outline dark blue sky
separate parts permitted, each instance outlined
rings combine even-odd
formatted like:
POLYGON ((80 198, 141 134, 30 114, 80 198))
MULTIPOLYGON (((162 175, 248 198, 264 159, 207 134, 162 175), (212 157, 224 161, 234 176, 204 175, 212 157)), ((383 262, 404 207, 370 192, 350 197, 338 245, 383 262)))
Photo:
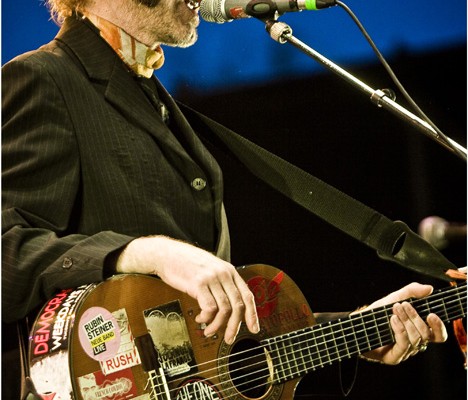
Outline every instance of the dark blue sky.
MULTIPOLYGON (((312 73, 324 68, 288 44, 281 45, 270 39, 261 22, 251 19, 221 24, 201 22, 199 30, 200 37, 197 44, 187 49, 165 48, 166 62, 163 68, 157 72, 158 76, 171 91, 186 85, 198 91, 217 89, 227 86, 235 86, 253 82, 260 83, 289 76, 312 73)), ((403 1, 375 0, 346 0, 346 4, 353 10, 385 56, 390 60, 393 54, 400 51, 419 53, 466 43, 466 0, 454 0, 447 2, 432 0, 407 0, 403 1)), ((325 10, 287 14, 279 19, 291 26, 296 37, 341 66, 375 60, 372 50, 345 11, 338 7, 325 10)), ((41 0, 2 0, 2 63, 25 51, 33 49, 53 38, 58 29, 56 25, 50 21, 48 13, 41 0)))

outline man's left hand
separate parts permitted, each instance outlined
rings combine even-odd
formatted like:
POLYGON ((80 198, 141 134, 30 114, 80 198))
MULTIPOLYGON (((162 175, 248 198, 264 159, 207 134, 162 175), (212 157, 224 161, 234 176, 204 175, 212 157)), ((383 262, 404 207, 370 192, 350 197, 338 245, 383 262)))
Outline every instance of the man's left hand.
POLYGON ((394 333, 395 342, 391 345, 387 345, 363 354, 364 358, 377 361, 386 364, 395 365, 424 350, 430 342, 439 343, 446 341, 447 337, 447 331, 443 322, 437 315, 432 313, 428 315, 426 322, 421 318, 411 304, 404 300, 410 298, 421 298, 429 295, 433 292, 433 287, 429 285, 424 285, 417 283, 412 283, 404 287, 371 304, 371 305, 359 311, 363 311, 394 303, 393 308, 393 314, 390 319, 390 323, 394 333))

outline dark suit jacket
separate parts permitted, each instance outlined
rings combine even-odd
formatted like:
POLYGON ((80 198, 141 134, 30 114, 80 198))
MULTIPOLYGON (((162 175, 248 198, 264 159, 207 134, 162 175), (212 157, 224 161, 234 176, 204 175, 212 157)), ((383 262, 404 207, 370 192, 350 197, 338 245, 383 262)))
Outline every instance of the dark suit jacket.
MULTIPOLYGON (((211 140, 210 131, 222 131, 227 128, 200 118, 184 106, 184 114, 158 82, 158 93, 170 110, 172 123, 169 130, 118 56, 86 21, 69 18, 54 41, 38 50, 19 57, 2 68, 3 121, 2 136, 2 290, 2 309, 4 322, 20 319, 36 307, 42 305, 58 288, 68 288, 105 279, 104 266, 107 257, 135 238, 144 235, 163 234, 196 244, 229 260, 229 237, 222 201, 222 174, 216 162, 203 145, 191 127, 195 127, 211 140), (204 190, 196 190, 190 183, 200 177, 208 183, 204 190)), ((337 389, 343 385, 334 383, 337 389)), ((341 375, 333 373, 334 379, 341 375)))
POLYGON ((155 234, 162 234, 190 242, 228 258, 228 242, 222 200, 222 176, 218 164, 202 144, 175 103, 158 82, 159 94, 170 110, 172 124, 169 130, 123 63, 92 25, 81 19, 69 18, 54 41, 38 50, 19 57, 3 67, 3 101, 2 164, 3 200, 2 222, 3 234, 2 301, 3 319, 9 321, 23 317, 59 289, 102 280, 106 257, 136 237, 155 234), (206 189, 196 190, 191 184, 198 177, 207 182, 206 189))

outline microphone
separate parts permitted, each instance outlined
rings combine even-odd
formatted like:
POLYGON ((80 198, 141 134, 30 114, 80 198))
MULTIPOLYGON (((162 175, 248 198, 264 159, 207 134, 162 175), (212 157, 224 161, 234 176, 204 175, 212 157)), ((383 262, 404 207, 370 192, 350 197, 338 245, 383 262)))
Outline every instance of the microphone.
POLYGON ((419 233, 422 238, 439 250, 446 248, 449 244, 461 241, 462 240, 466 240, 467 236, 467 228, 466 224, 449 222, 444 219, 437 216, 431 216, 422 220, 419 225, 419 233))
POLYGON ((305 10, 316 10, 331 7, 336 5, 335 0, 202 0, 200 7, 200 14, 203 19, 208 22, 213 22, 220 23, 229 22, 234 19, 238 19, 254 17, 262 19, 272 17, 276 14, 280 15, 289 12, 293 12, 305 10))

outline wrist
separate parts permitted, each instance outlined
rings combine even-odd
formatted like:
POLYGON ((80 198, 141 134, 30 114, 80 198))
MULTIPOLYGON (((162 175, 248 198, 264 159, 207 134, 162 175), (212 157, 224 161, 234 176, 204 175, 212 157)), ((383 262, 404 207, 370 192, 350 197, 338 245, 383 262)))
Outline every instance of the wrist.
POLYGON ((115 265, 115 269, 117 273, 138 273, 156 275, 160 273, 159 269, 161 262, 158 262, 159 259, 163 258, 166 250, 168 238, 163 236, 149 236, 137 238, 130 242, 117 257, 115 265))

